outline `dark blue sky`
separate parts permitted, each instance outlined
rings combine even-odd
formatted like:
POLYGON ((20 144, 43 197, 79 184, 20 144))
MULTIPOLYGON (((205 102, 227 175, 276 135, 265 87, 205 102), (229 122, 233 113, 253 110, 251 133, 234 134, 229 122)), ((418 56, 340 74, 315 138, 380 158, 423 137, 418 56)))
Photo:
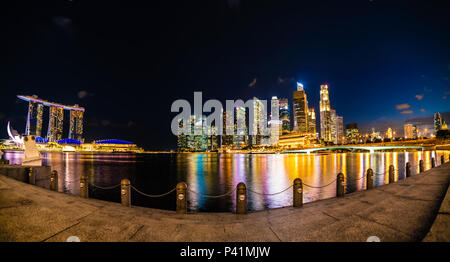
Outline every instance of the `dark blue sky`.
POLYGON ((248 99, 255 96, 261 99, 269 99, 274 95, 291 99, 296 80, 304 83, 310 105, 318 109, 320 84, 328 83, 332 107, 344 118, 344 123, 356 122, 365 128, 381 126, 385 123, 402 123, 408 118, 429 116, 436 112, 450 111, 450 5, 448 1, 263 1, 226 0, 206 1, 148 1, 146 6, 115 1, 98 2, 73 0, 49 2, 45 5, 7 6, 1 9, 0 82, 2 101, 0 105, 0 135, 6 138, 6 122, 12 121, 13 126, 21 132, 25 130, 26 103, 16 99, 16 94, 37 95, 45 99, 68 104, 78 103, 86 108, 85 132, 87 140, 96 139, 117 138, 133 141, 149 149, 175 148, 176 139, 170 132, 170 122, 175 114, 170 112, 171 103, 178 98, 193 100, 193 91, 203 91, 204 99, 248 99), (256 78, 255 85, 249 85, 256 78))

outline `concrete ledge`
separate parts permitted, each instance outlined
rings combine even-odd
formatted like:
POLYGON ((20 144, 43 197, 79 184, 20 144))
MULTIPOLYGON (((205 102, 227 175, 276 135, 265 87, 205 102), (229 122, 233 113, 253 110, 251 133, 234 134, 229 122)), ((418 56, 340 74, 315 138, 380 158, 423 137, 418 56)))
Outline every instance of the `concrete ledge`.
POLYGON ((14 165, 0 165, 0 175, 4 175, 12 178, 22 182, 29 183, 28 171, 31 167, 35 178, 35 185, 41 187, 48 189, 50 188, 50 184, 51 166, 32 166, 14 165))
POLYGON ((426 236, 423 241, 428 242, 450 242, 450 188, 449 188, 441 205, 436 218, 429 232, 426 236))
MULTIPOLYGON (((250 213, 246 215, 238 215, 230 213, 197 213, 185 215, 179 215, 174 212, 134 206, 128 208, 115 203, 92 199, 85 199, 75 196, 51 191, 23 183, 4 176, 0 176, 0 241, 65 241, 70 236, 77 236, 83 241, 228 241, 232 242, 249 241, 366 241, 369 236, 377 236, 383 241, 421 241, 427 234, 435 219, 450 181, 450 164, 446 163, 423 173, 389 185, 381 186, 371 190, 352 193, 342 198, 328 199, 306 204, 301 208, 288 207, 250 213)), ((439 237, 443 234, 448 236, 448 231, 436 232, 439 237)), ((437 223, 441 220, 438 215, 437 223)))

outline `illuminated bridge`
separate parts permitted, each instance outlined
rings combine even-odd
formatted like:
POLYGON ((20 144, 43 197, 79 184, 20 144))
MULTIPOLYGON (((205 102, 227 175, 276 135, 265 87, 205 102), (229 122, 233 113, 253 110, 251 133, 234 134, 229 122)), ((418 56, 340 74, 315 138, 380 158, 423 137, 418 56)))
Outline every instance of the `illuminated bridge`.
POLYGON ((71 106, 56 103, 41 99, 36 96, 28 96, 18 95, 17 97, 22 100, 29 102, 28 112, 25 135, 33 135, 37 137, 41 137, 44 106, 49 106, 49 121, 47 135, 46 137, 49 142, 55 142, 62 139, 63 129, 64 110, 69 110, 70 114, 70 123, 69 138, 82 141, 83 125, 83 116, 85 109, 77 105, 71 106))
POLYGON ((306 153, 308 154, 312 152, 323 151, 344 150, 351 150, 349 151, 358 150, 363 150, 371 152, 369 153, 374 153, 376 149, 377 150, 401 149, 423 149, 426 147, 424 146, 411 145, 393 146, 357 146, 348 145, 344 146, 335 146, 323 147, 313 148, 294 150, 284 151, 281 153, 306 153))

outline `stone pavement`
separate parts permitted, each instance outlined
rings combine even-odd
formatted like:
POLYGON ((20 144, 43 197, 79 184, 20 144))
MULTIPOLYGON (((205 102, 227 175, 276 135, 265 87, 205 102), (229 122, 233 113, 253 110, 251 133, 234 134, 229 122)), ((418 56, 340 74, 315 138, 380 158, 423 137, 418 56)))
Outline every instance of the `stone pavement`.
POLYGON ((442 224, 448 225, 449 197, 447 190, 450 182, 450 162, 423 173, 389 185, 381 186, 371 190, 356 192, 341 198, 333 198, 305 204, 302 208, 288 207, 255 212, 244 215, 238 215, 231 213, 196 213, 184 215, 177 214, 173 211, 160 210, 142 207, 124 207, 119 204, 95 199, 84 199, 77 196, 55 192, 20 182, 4 176, 0 175, 0 241, 64 241, 71 236, 77 236, 83 241, 228 241, 236 242, 247 241, 366 241, 369 236, 377 236, 382 241, 422 241, 429 231, 431 226, 435 222, 425 241, 449 240, 448 226, 442 227, 442 224), (447 200, 440 206, 446 192, 447 200))

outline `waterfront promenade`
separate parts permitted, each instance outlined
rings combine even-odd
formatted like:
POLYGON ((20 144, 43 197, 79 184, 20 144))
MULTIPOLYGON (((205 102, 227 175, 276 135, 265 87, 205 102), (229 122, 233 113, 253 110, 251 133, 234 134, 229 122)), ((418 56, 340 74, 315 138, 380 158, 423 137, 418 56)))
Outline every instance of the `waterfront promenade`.
POLYGON ((450 204, 450 193, 446 194, 450 180, 450 162, 443 165, 389 185, 380 186, 370 190, 356 192, 341 198, 333 198, 305 204, 300 208, 287 207, 238 215, 231 213, 198 213, 183 215, 174 212, 140 207, 125 207, 120 204, 59 193, 17 181, 0 174, 0 241, 64 241, 71 236, 77 236, 82 241, 280 241, 366 241, 369 236, 377 236, 382 241, 449 241, 449 227, 448 208, 450 204))

